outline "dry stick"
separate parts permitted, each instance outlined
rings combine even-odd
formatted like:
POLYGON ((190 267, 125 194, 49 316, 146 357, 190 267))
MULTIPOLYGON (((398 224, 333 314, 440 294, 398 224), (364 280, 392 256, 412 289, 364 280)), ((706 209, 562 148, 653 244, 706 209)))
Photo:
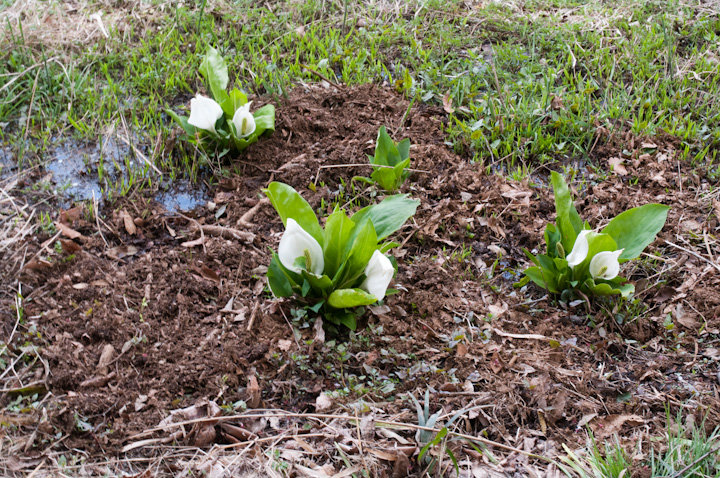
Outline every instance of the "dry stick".
POLYGON ((32 70, 37 67, 42 65, 50 61, 56 60, 59 56, 55 56, 36 64, 29 67, 17 74, 18 75, 0 88, 0 93, 7 88, 20 78, 26 73, 32 70))
POLYGON ((682 476, 687 471, 691 468, 695 466, 711 454, 716 452, 720 450, 720 447, 715 447, 695 460, 684 468, 680 470, 669 476, 669 478, 678 478, 682 476))
POLYGON ((301 67, 314 74, 331 84, 339 89, 343 89, 343 87, 319 72, 303 64, 300 64, 301 67))
MULTIPOLYGON (((156 427, 132 436, 127 439, 129 440, 146 436, 158 431, 164 431, 170 428, 175 428, 198 423, 202 423, 212 421, 221 421, 237 419, 268 418, 276 417, 281 418, 321 418, 347 420, 351 421, 357 418, 345 415, 321 414, 311 414, 284 412, 280 413, 276 413, 251 414, 217 417, 210 417, 178 422, 156 427)), ((447 433, 460 438, 475 441, 509 451, 515 452, 530 457, 553 463, 552 459, 540 455, 536 455, 520 449, 480 437, 450 431, 447 433)), ((442 430, 434 428, 406 423, 401 423, 383 420, 376 420, 375 424, 385 425, 391 427, 428 431, 437 433, 442 430)), ((221 448, 231 448, 253 444, 274 439, 278 437, 266 437, 262 439, 248 441, 220 447, 221 448)), ((325 436, 323 433, 319 436, 325 436)))
MULTIPOLYGON (((119 134, 116 134, 116 137, 120 138, 124 142, 131 147, 134 153, 139 157, 159 175, 162 176, 163 174, 152 162, 129 141, 129 139, 119 134)), ((128 133, 128 130, 124 117, 121 117, 126 133, 128 133)))
POLYGON ((257 313, 259 306, 259 301, 256 301, 247 327, 247 331, 250 332, 254 324, 257 313))
POLYGON ((688 253, 706 262, 711 265, 720 272, 720 266, 711 260, 695 252, 673 243, 666 240, 664 242, 669 245, 675 247, 688 253))

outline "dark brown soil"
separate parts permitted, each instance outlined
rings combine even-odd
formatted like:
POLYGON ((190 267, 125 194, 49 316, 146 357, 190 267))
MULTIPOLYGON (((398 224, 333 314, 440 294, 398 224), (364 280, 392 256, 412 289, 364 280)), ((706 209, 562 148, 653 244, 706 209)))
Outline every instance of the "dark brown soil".
MULTIPOLYGON (((422 395, 430 386, 432 410, 444 407, 448 414, 472 403, 491 404, 465 423, 465 433, 478 434, 516 447, 532 437, 536 453, 552 444, 585 441, 576 431, 587 423, 600 437, 663 424, 667 404, 718 424, 717 367, 720 332, 720 275, 705 258, 718 227, 707 178, 675 159, 677 147, 672 138, 654 138, 654 149, 642 138, 602 138, 591 159, 600 174, 610 169, 606 161, 624 149, 638 153, 626 161, 627 175, 602 178, 587 164, 572 164, 585 180, 575 182, 578 211, 595 226, 628 208, 655 201, 673 206, 666 227, 648 253, 662 255, 653 263, 649 257, 624 271, 640 289, 634 311, 609 303, 587 321, 583 304, 567 310, 533 286, 517 291, 511 286, 527 262, 521 249, 540 248, 545 224, 554 219, 552 193, 546 182, 548 170, 540 169, 522 183, 486 173, 486 168, 454 154, 441 129, 448 116, 440 109, 413 108, 405 118, 409 102, 391 91, 370 86, 353 89, 297 89, 278 105, 277 132, 253 146, 237 163, 243 174, 220 182, 213 190, 215 210, 200 208, 190 218, 167 214, 158 205, 140 199, 113 205, 99 225, 72 211, 61 216, 65 225, 83 235, 71 241, 81 249, 73 254, 52 252, 52 263, 30 262, 21 274, 25 318, 20 331, 26 342, 38 345, 48 366, 46 416, 29 449, 48 452, 77 447, 92 455, 116 455, 131 435, 156 426, 169 412, 206 399, 231 407, 241 400, 251 407, 313 412, 320 392, 348 389, 335 405, 363 400, 417 424, 413 404, 404 394, 422 395), (397 234, 399 273, 394 286, 402 291, 367 313, 356 334, 328 332, 325 344, 317 342, 311 320, 294 318, 292 302, 274 300, 265 290, 264 272, 283 226, 271 206, 262 204, 247 224, 237 221, 263 197, 259 190, 273 180, 292 184, 319 212, 330 212, 334 200, 360 207, 370 202, 371 189, 350 189, 350 177, 370 174, 368 168, 326 166, 365 163, 383 123, 395 138, 410 137, 414 173, 402 189, 422 202, 412 223, 397 234), (204 246, 183 244, 198 239, 195 223, 235 228, 255 234, 250 243, 206 233, 204 246), (137 234, 128 234, 122 210, 136 221, 137 234), (258 379, 260 401, 250 377, 258 379), (217 207, 227 208, 216 220, 217 207)), ((10 299, 2 297, 2 327, 7 337, 16 322, 10 299)), ((28 239, 28 258, 50 236, 28 239)), ((17 395, 5 394, 0 405, 7 405, 17 395)))

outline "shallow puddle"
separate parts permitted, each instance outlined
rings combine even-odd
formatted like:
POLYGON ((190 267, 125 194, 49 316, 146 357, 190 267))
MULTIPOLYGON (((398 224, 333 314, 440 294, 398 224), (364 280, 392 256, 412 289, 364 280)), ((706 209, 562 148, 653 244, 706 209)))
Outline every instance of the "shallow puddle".
POLYGON ((193 184, 187 180, 175 181, 168 189, 162 190, 155 194, 154 200, 163 206, 170 213, 190 211, 198 207, 205 205, 208 200, 209 196, 205 187, 200 183, 193 184))

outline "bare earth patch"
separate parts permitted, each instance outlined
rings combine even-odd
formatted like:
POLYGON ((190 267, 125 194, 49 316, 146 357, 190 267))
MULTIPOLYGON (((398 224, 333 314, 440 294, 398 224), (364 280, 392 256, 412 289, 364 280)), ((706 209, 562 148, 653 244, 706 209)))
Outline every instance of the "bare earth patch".
MULTIPOLYGON (((372 476, 419 476, 416 408, 408 393, 421 400, 428 389, 430 414, 441 410, 442 421, 465 409, 452 431, 494 442, 483 455, 463 441, 449 442, 466 476, 495 476, 502 470, 556 477, 557 468, 527 454, 556 459, 565 443, 572 449, 584 445, 586 425, 602 440, 616 433, 634 444, 664 428, 666 406, 717 426, 720 305, 717 233, 720 205, 705 176, 675 159, 678 146, 672 138, 601 137, 593 153, 594 164, 616 172, 603 179, 582 163, 568 166, 583 170, 575 184, 578 211, 595 225, 630 207, 656 201, 673 207, 659 238, 628 275, 637 285, 637 305, 595 307, 589 319, 583 303, 567 309, 533 286, 517 291, 512 286, 527 262, 522 249, 539 247, 546 223, 554 218, 552 192, 544 181, 549 171, 541 169, 522 183, 486 173, 486 169, 455 154, 445 143, 442 127, 448 116, 440 109, 414 108, 392 91, 370 86, 355 88, 297 88, 278 106, 277 131, 237 160, 244 173, 211 188, 214 206, 183 215, 167 213, 157 203, 137 197, 114 205, 98 220, 88 211, 72 209, 59 215, 57 238, 39 231, 23 236, 21 222, 4 234, 17 238, 0 251, 4 289, 0 309, 4 337, 15 335, 3 357, 0 422, 11 425, 0 434, 4 473, 56 466, 60 455, 85 461, 65 464, 71 475, 81 467, 92 473, 134 473, 138 476, 172 476, 184 470, 206 471, 211 477, 253 469, 268 477, 293 468, 298 476, 330 476, 346 468, 369 469, 372 476), (350 177, 370 174, 368 168, 341 165, 365 163, 383 123, 397 138, 410 137, 413 174, 402 190, 422 201, 412 224, 397 234, 399 271, 395 285, 401 292, 368 311, 356 334, 329 331, 323 338, 307 317, 298 317, 290 302, 274 300, 265 290, 264 272, 283 229, 280 219, 258 191, 273 179, 293 185, 315 208, 330 213, 332 200, 359 207, 369 203, 371 190, 350 188, 350 177)), ((27 217, 18 188, 0 183, 13 202, 0 199, 0 218, 27 217)))

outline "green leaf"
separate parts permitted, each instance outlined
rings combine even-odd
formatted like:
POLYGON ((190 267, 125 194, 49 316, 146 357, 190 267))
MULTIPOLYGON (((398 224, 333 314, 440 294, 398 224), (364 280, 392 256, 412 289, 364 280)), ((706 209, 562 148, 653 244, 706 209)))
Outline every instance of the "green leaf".
POLYGON ((184 116, 180 116, 171 110, 166 108, 166 113, 177 122, 190 137, 195 137, 197 129, 191 125, 187 121, 188 117, 184 116))
POLYGON ((623 261, 637 258, 648 245, 653 242, 665 223, 670 207, 658 204, 646 204, 646 205, 630 209, 613 218, 601 232, 611 235, 616 242, 618 249, 623 248, 624 250, 619 259, 623 261))
POLYGON ((271 133, 275 131, 275 107, 271 103, 260 108, 253 113, 256 125, 255 133, 258 137, 267 131, 271 133))
POLYGON ((397 149, 399 153, 401 161, 402 160, 409 159, 410 155, 409 156, 410 146, 410 141, 408 137, 397 144, 397 149))
POLYGON ((332 307, 340 309, 343 308, 350 308, 367 305, 374 304, 377 300, 375 296, 355 287, 354 289, 337 289, 328 297, 328 304, 332 307))
POLYGON ((254 144, 258 139, 257 135, 252 135, 246 138, 238 138, 234 130, 234 126, 233 125, 232 139, 234 144, 237 151, 242 151, 252 144, 254 144))
POLYGON ((352 286, 356 281, 364 272, 367 265, 374 252, 378 247, 378 239, 372 223, 367 219, 363 224, 358 224, 351 232, 349 240, 345 247, 344 255, 348 258, 344 262, 340 272, 333 278, 333 282, 342 288, 352 286))
POLYGON ((222 56, 213 47, 209 47, 207 52, 200 66, 199 71, 209 83, 210 89, 215 101, 222 105, 227 100, 228 96, 226 90, 229 80, 227 66, 222 56))
POLYGON ((585 280, 584 285, 588 292, 594 295, 599 296, 621 295, 623 298, 627 298, 630 294, 634 293, 635 288, 633 284, 628 283, 620 285, 609 281, 604 281, 600 280, 597 284, 592 278, 585 280))
POLYGON ((379 241, 398 230, 408 219, 414 215, 420 201, 418 200, 409 199, 407 194, 401 194, 387 197, 379 203, 362 209, 352 216, 352 220, 357 224, 362 223, 365 219, 369 219, 373 224, 379 241))
POLYGON ((318 277, 313 274, 303 270, 301 274, 305 281, 309 284, 314 296, 321 297, 326 297, 331 292, 333 288, 333 284, 331 280, 327 275, 323 275, 318 277))
POLYGON ((230 93, 225 101, 220 104, 227 118, 231 120, 238 108, 239 108, 247 103, 247 96, 235 87, 230 93))
POLYGON ((410 163, 410 158, 407 158, 394 166, 394 170, 396 178, 396 187, 399 187, 407 176, 410 174, 406 170, 410 163))
POLYGON ((336 211, 329 216, 325 225, 323 255, 324 253, 325 267, 324 273, 333 278, 347 257, 346 254, 346 245, 356 224, 350 219, 349 219, 344 211, 336 211))
MULTIPOLYGON (((555 257, 557 254, 557 243, 561 242, 562 238, 560 233, 554 224, 548 222, 544 233, 544 237, 547 249, 546 253, 552 257, 555 257)), ((571 252, 566 250, 565 255, 569 254, 571 252)))
POLYGON ((376 168, 372 174, 371 173, 371 178, 385 191, 392 192, 397 189, 397 178, 394 170, 390 168, 376 168))
POLYGON ((278 182, 272 182, 267 188, 263 190, 282 219, 283 225, 287 225, 287 219, 292 218, 322 246, 323 244, 323 232, 320 226, 317 218, 313 210, 307 201, 301 197, 299 193, 289 185, 278 182))
POLYGON ((356 329, 356 315, 353 311, 344 312, 340 310, 336 312, 327 312, 323 314, 323 317, 330 322, 339 325, 343 325, 353 331, 357 330, 356 329))
POLYGON ((575 238, 573 237, 572 242, 568 242, 570 237, 578 235, 582 228, 582 221, 574 205, 571 194, 565 181, 562 175, 554 171, 550 174, 553 187, 558 226, 563 239, 562 242, 567 251, 571 250, 575 238))
POLYGON ((536 284, 552 293, 560 293, 557 287, 557 282, 555 274, 553 270, 547 270, 540 267, 531 267, 524 271, 525 275, 536 284))
POLYGON ((394 153, 394 157, 398 158, 399 154, 395 145, 386 130, 385 126, 381 126, 378 135, 376 142, 375 154, 374 157, 373 164, 386 165, 394 166, 395 163, 390 163, 389 155, 394 153))
POLYGON ((273 253, 267 273, 268 284, 273 294, 277 297, 289 297, 293 295, 293 291, 291 279, 286 273, 278 258, 277 254, 273 252, 273 253))

